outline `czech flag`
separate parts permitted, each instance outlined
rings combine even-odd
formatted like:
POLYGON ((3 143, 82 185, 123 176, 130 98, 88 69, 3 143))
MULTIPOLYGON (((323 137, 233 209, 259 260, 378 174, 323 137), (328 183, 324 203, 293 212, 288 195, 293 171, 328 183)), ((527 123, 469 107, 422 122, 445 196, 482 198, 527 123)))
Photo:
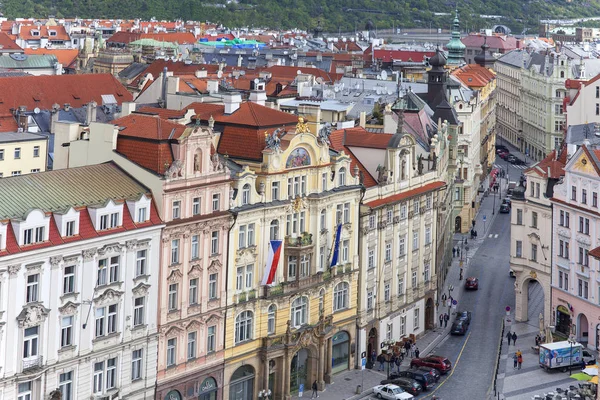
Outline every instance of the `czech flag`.
POLYGON ((266 266, 265 271, 262 282, 262 285, 270 285, 273 283, 281 255, 282 251, 282 240, 273 240, 269 242, 268 254, 266 266))

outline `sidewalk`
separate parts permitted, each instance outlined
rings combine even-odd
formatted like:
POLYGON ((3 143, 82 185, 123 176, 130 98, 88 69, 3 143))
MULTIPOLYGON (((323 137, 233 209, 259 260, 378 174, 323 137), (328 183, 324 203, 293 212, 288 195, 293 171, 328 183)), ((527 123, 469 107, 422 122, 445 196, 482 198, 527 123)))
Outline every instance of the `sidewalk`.
MULTIPOLYGON (((448 297, 450 292, 453 298, 458 301, 457 308, 451 309, 448 326, 444 328, 439 328, 439 314, 448 312, 448 307, 441 304, 436 311, 436 327, 418 338, 416 344, 420 351, 421 356, 432 354, 436 347, 449 333, 456 311, 461 309, 460 301, 462 294, 461 286, 468 275, 470 261, 478 250, 492 225, 497 214, 492 215, 493 203, 493 196, 484 197, 481 203, 478 214, 475 219, 476 223, 475 227, 479 234, 477 239, 471 240, 469 234, 453 234, 454 245, 459 245, 467 238, 468 251, 463 250, 463 280, 459 280, 460 270, 460 257, 453 258, 443 289, 440 289, 439 296, 445 293, 448 297), (449 286, 453 286, 453 291, 449 292, 449 286), (486 220, 484 225, 483 215, 486 215, 486 220)), ((319 400, 355 400, 371 396, 373 386, 380 384, 380 381, 387 377, 387 363, 385 371, 377 371, 377 362, 373 370, 352 369, 333 376, 333 382, 327 386, 325 390, 319 393, 319 400), (363 390, 361 394, 356 394, 358 385, 362 385, 363 390)), ((401 365, 405 370, 410 364, 411 357, 406 357, 401 365)), ((303 399, 310 398, 312 391, 304 391, 303 399)), ((496 208, 500 206, 499 195, 497 193, 496 208)), ((292 399, 298 399, 298 395, 293 395, 292 399)), ((503 191, 506 187, 506 183, 503 183, 503 191)))

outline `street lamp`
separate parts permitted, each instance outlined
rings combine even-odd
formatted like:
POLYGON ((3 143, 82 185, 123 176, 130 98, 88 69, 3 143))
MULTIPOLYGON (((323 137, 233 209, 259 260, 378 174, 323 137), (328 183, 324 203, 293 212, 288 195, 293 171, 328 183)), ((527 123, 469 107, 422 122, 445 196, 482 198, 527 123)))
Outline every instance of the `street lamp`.
POLYGON ((568 373, 571 374, 572 366, 572 349, 574 344, 576 343, 575 338, 573 334, 570 334, 568 339, 567 340, 570 345, 570 357, 568 373))
POLYGON ((269 396, 272 394, 270 389, 264 389, 258 392, 258 398, 261 399, 269 400, 269 396))

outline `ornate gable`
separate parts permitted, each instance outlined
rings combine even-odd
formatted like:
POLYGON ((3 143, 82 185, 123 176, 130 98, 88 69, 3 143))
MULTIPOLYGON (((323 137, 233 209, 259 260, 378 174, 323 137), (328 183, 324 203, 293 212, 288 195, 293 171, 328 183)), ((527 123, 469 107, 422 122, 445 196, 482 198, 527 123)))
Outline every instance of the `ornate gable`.
POLYGON ((40 303, 32 303, 23 308, 21 312, 17 317, 17 321, 20 328, 26 328, 38 325, 44 322, 50 310, 46 308, 40 303))

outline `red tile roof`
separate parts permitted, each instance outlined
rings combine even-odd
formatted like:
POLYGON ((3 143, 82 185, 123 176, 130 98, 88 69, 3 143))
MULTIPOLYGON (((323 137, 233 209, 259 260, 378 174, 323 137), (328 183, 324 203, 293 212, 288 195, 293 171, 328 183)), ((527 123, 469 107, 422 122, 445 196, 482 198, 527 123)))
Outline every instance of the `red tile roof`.
POLYGON ((474 48, 479 49, 483 45, 485 40, 490 49, 500 49, 506 51, 512 50, 518 48, 518 41, 514 36, 498 35, 487 36, 479 34, 469 34, 469 35, 461 39, 462 43, 468 48, 474 48))
POLYGON ((123 31, 119 31, 119 32, 114 33, 111 37, 107 39, 106 43, 121 43, 128 44, 141 38, 141 33, 127 32, 123 31))
POLYGON ((12 116, 11 110, 20 106, 25 106, 30 110, 37 108, 48 110, 56 103, 62 106, 67 103, 76 108, 81 107, 93 100, 99 104, 103 104, 102 95, 113 95, 118 104, 132 101, 132 96, 116 78, 109 74, 94 74, 92 79, 89 75, 77 75, 68 74, 64 75, 5 77, 0 78, 0 118, 12 116))
POLYGON ((185 126, 162 119, 157 116, 151 116, 140 114, 132 114, 112 122, 121 128, 117 138, 117 152, 121 154, 133 162, 157 174, 163 174, 174 161, 171 145, 182 135, 186 128, 185 126))
POLYGON ((356 128, 341 129, 332 132, 330 136, 331 148, 337 151, 344 151, 351 159, 351 164, 350 168, 352 172, 357 165, 362 176, 362 182, 365 187, 377 186, 377 182, 367 169, 355 155, 349 147, 348 139, 353 147, 384 148, 382 145, 383 140, 375 137, 380 135, 387 138, 386 147, 391 135, 385 134, 374 134, 361 127, 354 127, 356 128))
MULTIPOLYGON (((380 60, 387 63, 394 61, 415 62, 423 62, 426 57, 431 57, 435 55, 435 51, 427 51, 405 50, 381 49, 375 49, 374 57, 376 60, 380 60)), ((364 61, 369 61, 370 63, 372 57, 371 53, 372 51, 370 47, 364 52, 363 57, 364 61)))
POLYGON ((334 42, 334 46, 337 50, 341 51, 354 52, 361 52, 362 54, 362 49, 356 42, 352 41, 337 41, 339 42, 334 42))
POLYGON ((589 255, 597 259, 600 259, 600 247, 597 247, 589 251, 589 255))
POLYGON ((0 32, 0 53, 10 51, 22 51, 23 49, 19 46, 16 43, 16 42, 5 33, 4 32, 0 32))
POLYGON ((193 44, 197 42, 196 38, 192 33, 186 32, 167 32, 165 33, 145 33, 141 34, 141 39, 152 39, 157 41, 166 42, 176 43, 181 45, 184 44, 193 44))
POLYGON ((429 192, 435 191, 442 188, 446 186, 446 183, 441 181, 435 181, 424 186, 383 198, 374 200, 364 204, 369 207, 374 208, 394 203, 401 201, 429 192))
POLYGON ((554 150, 550 153, 542 160, 538 163, 527 169, 525 172, 534 172, 543 177, 547 178, 558 179, 565 174, 564 168, 566 164, 567 160, 567 155, 566 146, 563 146, 563 148, 559 155, 558 159, 555 160, 556 154, 556 150, 554 150))
POLYGON ((208 120, 211 115, 217 123, 225 124, 240 125, 258 128, 269 127, 277 127, 295 125, 297 122, 297 116, 252 102, 247 101, 242 103, 236 111, 230 114, 224 114, 224 105, 220 105, 204 103, 193 103, 186 107, 184 110, 193 109, 202 121, 208 120))
POLYGON ((155 107, 144 106, 135 111, 139 114, 156 115, 163 119, 178 119, 182 118, 185 114, 186 110, 173 110, 155 107))

